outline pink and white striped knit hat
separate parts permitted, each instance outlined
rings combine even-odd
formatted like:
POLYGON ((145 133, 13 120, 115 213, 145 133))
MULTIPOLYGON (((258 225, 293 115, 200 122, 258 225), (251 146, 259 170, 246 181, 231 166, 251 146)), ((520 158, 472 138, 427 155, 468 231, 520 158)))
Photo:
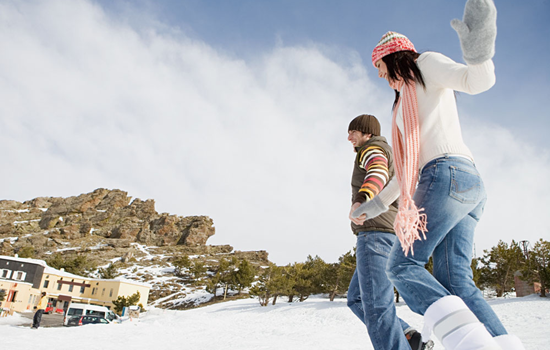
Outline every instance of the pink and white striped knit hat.
POLYGON ((403 51, 412 51, 416 52, 415 48, 411 41, 405 36, 401 34, 394 32, 390 31, 383 35, 383 36, 374 49, 372 55, 372 62, 376 69, 375 63, 380 59, 385 56, 396 52, 403 51))

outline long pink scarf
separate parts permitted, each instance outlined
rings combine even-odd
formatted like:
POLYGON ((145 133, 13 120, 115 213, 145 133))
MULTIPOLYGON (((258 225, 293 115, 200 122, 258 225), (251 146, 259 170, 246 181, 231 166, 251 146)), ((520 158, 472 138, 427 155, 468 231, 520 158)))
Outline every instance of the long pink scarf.
POLYGON ((420 139, 419 130, 419 122, 416 85, 413 81, 411 84, 403 84, 402 80, 391 85, 391 87, 401 92, 399 100, 393 111, 392 126, 392 145, 394 152, 396 172, 396 176, 400 187, 400 199, 398 212, 394 224, 394 228, 406 256, 411 249, 411 254, 414 255, 413 246, 414 241, 421 238, 420 233, 422 233, 423 239, 426 239, 427 225, 427 217, 425 213, 420 213, 425 209, 418 209, 412 197, 415 192, 418 180, 420 139), (398 128, 396 119, 399 102, 402 106, 404 129, 404 138, 398 128))

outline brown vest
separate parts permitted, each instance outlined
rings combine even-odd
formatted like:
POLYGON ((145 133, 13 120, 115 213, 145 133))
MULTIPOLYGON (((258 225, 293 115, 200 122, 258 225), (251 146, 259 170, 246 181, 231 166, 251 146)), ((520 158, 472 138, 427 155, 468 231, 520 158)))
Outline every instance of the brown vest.
MULTIPOLYGON (((366 170, 360 167, 360 156, 363 149, 374 145, 382 148, 388 161, 390 181, 395 174, 393 162, 393 153, 385 138, 381 136, 374 136, 362 146, 357 148, 357 155, 355 161, 351 184, 352 188, 352 204, 355 197, 359 191, 364 181, 366 174, 366 170)), ((351 226, 353 231, 356 235, 360 232, 369 232, 374 231, 394 233, 393 225, 397 212, 398 204, 397 200, 391 204, 388 211, 372 219, 368 219, 361 225, 357 225, 351 221, 351 226)))

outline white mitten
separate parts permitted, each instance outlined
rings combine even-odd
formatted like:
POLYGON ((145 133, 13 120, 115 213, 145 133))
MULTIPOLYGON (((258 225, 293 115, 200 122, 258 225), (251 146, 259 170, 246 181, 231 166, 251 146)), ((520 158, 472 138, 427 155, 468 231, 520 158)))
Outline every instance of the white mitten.
POLYGON ((352 218, 357 218, 366 213, 367 219, 371 219, 389 210, 387 206, 386 207, 377 195, 372 200, 362 203, 352 214, 352 218))
POLYGON ((497 12, 493 0, 468 0, 465 6, 463 20, 453 19, 450 24, 458 34, 462 48, 463 56, 466 63, 474 65, 483 63, 483 62, 492 58, 495 52, 495 44, 497 31, 496 22, 496 16, 497 12))

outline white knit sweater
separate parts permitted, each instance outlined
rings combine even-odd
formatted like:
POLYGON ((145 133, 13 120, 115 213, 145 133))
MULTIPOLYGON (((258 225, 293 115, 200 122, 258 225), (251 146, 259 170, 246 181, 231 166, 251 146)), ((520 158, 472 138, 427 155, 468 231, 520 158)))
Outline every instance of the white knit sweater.
MULTIPOLYGON (((471 152, 463 141, 459 121, 454 90, 471 94, 476 94, 486 91, 494 85, 495 81, 494 65, 491 59, 479 65, 466 65, 458 63, 439 53, 429 52, 420 55, 416 62, 422 74, 426 85, 425 89, 420 85, 416 84, 418 107, 420 135, 419 169, 432 160, 445 155, 461 156, 473 159, 471 152)), ((395 175, 385 188, 379 193, 379 197, 384 204, 388 206, 399 197, 399 186, 395 175)), ((403 134, 403 121, 401 103, 398 108, 396 119, 399 130, 403 134)))

